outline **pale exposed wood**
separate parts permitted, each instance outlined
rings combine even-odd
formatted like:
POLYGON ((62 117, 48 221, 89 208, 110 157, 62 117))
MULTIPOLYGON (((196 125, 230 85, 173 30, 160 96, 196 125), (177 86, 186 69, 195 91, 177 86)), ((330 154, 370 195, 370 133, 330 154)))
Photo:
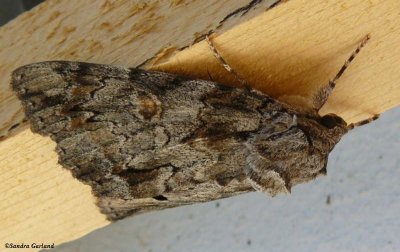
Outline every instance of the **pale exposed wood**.
MULTIPOLYGON (((363 36, 369 33, 372 39, 338 83, 337 88, 322 112, 336 112, 352 123, 400 104, 400 89, 397 81, 400 77, 400 20, 398 12, 400 5, 399 0, 340 0, 292 0, 266 13, 260 13, 266 8, 265 4, 241 19, 230 20, 221 27, 213 41, 227 62, 254 87, 276 97, 295 103, 306 101, 315 90, 333 76, 363 36), (253 15, 257 16, 248 22, 243 21, 253 15), (229 26, 234 28, 224 32, 229 26)), ((23 15, 0 29, 0 130, 4 135, 10 127, 23 119, 19 104, 8 88, 9 74, 14 68, 27 63, 44 60, 64 59, 132 66, 139 64, 160 52, 155 65, 148 64, 148 68, 183 74, 194 77, 208 78, 207 69, 215 80, 234 86, 235 82, 217 62, 205 43, 201 42, 176 54, 174 49, 190 45, 197 36, 215 28, 220 20, 233 10, 248 3, 248 1, 227 0, 203 1, 151 1, 147 4, 138 5, 128 1, 78 1, 62 0, 47 2, 39 8, 23 15)), ((49 139, 38 136, 26 129, 0 142, 0 178, 3 182, 0 186, 2 193, 0 202, 0 242, 64 242, 107 224, 94 205, 89 189, 72 178, 70 174, 57 165, 54 145, 49 139)))
POLYGON ((95 205, 89 187, 72 178, 70 172, 57 165, 57 156, 54 150, 55 144, 47 138, 34 134, 29 130, 24 130, 23 132, 0 143, 0 164, 1 170, 0 177, 1 181, 0 208, 0 240, 3 250, 5 243, 26 244, 36 243, 55 244, 79 237, 94 229, 102 226, 108 223, 95 205), (21 141, 25 142, 21 146, 21 141))
MULTIPOLYGON (((341 116, 348 122, 356 122, 394 107, 400 103, 400 14, 400 0, 376 0, 372 1, 358 0, 347 1, 327 0, 310 1, 306 0, 292 0, 252 19, 214 38, 213 42, 226 61, 253 87, 277 98, 298 105, 310 102, 313 94, 335 76, 337 72, 365 35, 370 34, 372 38, 338 82, 335 90, 320 114, 333 112, 341 116)), ((241 84, 219 64, 204 41, 189 49, 180 52, 166 62, 152 67, 154 69, 204 78, 208 78, 207 69, 215 81, 229 85, 241 84)))

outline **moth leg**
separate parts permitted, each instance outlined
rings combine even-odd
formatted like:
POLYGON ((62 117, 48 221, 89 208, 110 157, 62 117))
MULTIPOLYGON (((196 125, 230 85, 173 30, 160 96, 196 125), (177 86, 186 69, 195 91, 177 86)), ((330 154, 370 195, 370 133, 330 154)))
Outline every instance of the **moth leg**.
POLYGON ((318 112, 325 103, 335 87, 336 83, 336 82, 343 74, 355 57, 360 51, 362 47, 364 47, 370 38, 370 36, 366 35, 356 49, 345 62, 336 75, 333 79, 329 81, 328 85, 322 87, 317 93, 314 97, 313 105, 315 110, 318 112))
POLYGON ((208 43, 209 47, 213 53, 213 54, 220 64, 230 73, 235 76, 236 79, 245 87, 249 89, 250 89, 250 85, 242 78, 240 76, 223 58, 216 48, 215 46, 210 39, 210 38, 207 34, 206 36, 206 42, 208 43))
POLYGON ((373 121, 377 120, 379 118, 379 114, 377 114, 373 116, 364 120, 354 123, 349 124, 347 127, 349 130, 356 128, 354 127, 358 127, 372 122, 373 121))

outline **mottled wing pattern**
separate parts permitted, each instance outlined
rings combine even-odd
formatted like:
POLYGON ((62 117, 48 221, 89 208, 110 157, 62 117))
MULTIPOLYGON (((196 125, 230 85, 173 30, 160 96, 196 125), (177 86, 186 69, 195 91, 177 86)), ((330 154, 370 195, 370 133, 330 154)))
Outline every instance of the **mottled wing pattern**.
POLYGON ((230 196, 256 189, 274 195, 279 192, 289 191, 291 186, 311 179, 325 172, 327 157, 334 143, 325 144, 323 139, 329 139, 326 129, 318 123, 319 119, 311 115, 300 115, 281 103, 256 91, 227 87, 208 81, 187 79, 171 74, 103 65, 75 62, 54 61, 31 64, 17 69, 12 75, 12 86, 22 102, 33 131, 51 137, 57 144, 60 165, 72 171, 73 176, 91 186, 101 209, 111 221, 139 212, 207 201, 230 196))
POLYGON ((245 177, 242 169, 246 164, 247 148, 243 148, 243 141, 260 127, 261 115, 258 109, 264 106, 265 98, 260 95, 239 89, 224 87, 211 82, 198 80, 189 80, 170 74, 87 63, 54 61, 31 64, 18 69, 13 73, 12 85, 22 102, 33 131, 50 137, 57 142, 57 149, 60 164, 71 171, 76 178, 91 185, 102 209, 112 219, 120 218, 145 208, 162 208, 225 197, 252 189, 248 183, 243 183, 245 177))

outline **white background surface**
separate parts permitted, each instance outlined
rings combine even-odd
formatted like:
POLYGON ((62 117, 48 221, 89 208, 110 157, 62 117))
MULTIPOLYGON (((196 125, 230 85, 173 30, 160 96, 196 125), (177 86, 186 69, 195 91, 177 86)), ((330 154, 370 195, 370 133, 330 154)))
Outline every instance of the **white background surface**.
POLYGON ((144 214, 129 218, 93 232, 80 239, 57 246, 53 251, 147 251, 151 252, 166 251, 320 251, 400 251, 400 108, 386 112, 378 121, 356 129, 345 136, 330 155, 327 176, 319 178, 313 182, 292 188, 292 194, 270 198, 260 193, 251 193, 232 198, 144 214), (329 196, 330 203, 326 202, 329 196))

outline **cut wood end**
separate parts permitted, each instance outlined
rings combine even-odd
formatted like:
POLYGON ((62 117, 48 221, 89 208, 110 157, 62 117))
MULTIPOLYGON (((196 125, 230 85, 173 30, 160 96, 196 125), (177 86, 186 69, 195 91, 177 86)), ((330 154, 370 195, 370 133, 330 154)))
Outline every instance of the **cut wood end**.
POLYGON ((8 182, 0 184, 0 190, 3 192, 0 197, 0 204, 2 220, 1 225, 3 229, 8 231, 0 233, 0 240, 5 242, 24 243, 37 242, 41 236, 40 242, 58 244, 81 236, 110 222, 99 211, 95 205, 95 200, 92 195, 90 186, 84 184, 73 178, 70 172, 59 165, 57 155, 55 151, 55 144, 49 137, 43 137, 38 134, 33 134, 29 129, 25 128, 19 134, 0 142, 0 153, 4 154, 0 161, 0 179, 8 182), (45 230, 52 230, 51 236, 47 236, 45 230))

